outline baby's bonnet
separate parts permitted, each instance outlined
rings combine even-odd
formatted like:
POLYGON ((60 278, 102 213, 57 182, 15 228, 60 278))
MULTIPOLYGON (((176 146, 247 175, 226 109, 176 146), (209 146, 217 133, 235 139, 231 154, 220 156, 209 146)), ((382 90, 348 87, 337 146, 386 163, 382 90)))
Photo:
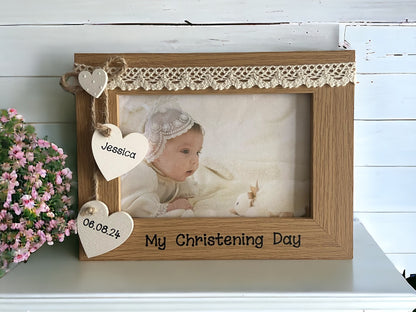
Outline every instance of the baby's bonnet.
POLYGON ((176 105, 156 105, 149 114, 146 121, 144 134, 150 143, 150 149, 146 156, 146 161, 152 162, 162 154, 167 140, 174 138, 183 134, 192 128, 195 122, 191 116, 176 105))

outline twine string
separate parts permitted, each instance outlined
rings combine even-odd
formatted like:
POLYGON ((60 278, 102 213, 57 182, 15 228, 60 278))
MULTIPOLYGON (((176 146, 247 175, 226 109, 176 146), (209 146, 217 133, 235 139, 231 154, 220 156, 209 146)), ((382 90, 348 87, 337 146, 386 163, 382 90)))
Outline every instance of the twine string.
MULTIPOLYGON (((126 72, 128 66, 126 60, 122 57, 116 56, 108 59, 104 65, 103 70, 107 73, 109 81, 116 79, 126 72), (112 69, 115 68, 115 70, 112 69)), ((93 109, 91 114, 94 114, 93 119, 93 126, 95 130, 105 137, 109 137, 111 133, 111 129, 103 124, 98 122, 97 121, 97 117, 95 113, 95 109, 93 109)), ((108 94, 108 89, 106 88, 101 96, 103 99, 104 104, 103 117, 105 124, 109 123, 109 117, 108 94)), ((91 106, 95 108, 95 99, 96 98, 92 97, 93 102, 91 106)))
POLYGON ((60 81, 61 82, 59 82, 61 86, 65 91, 75 94, 83 90, 81 86, 79 85, 78 80, 78 73, 74 72, 68 72, 61 76, 60 81), (73 78, 76 82, 76 84, 71 85, 69 82, 69 78, 70 79, 73 78))
MULTIPOLYGON (((96 98, 92 95, 90 107, 93 131, 98 131, 102 136, 109 137, 111 133, 111 129, 104 125, 110 122, 109 121, 108 89, 106 88, 100 97, 103 99, 104 107, 102 114, 102 118, 105 123, 100 123, 97 116, 96 109, 96 98)), ((122 57, 116 56, 108 59, 102 68, 108 74, 108 80, 115 80, 126 72, 128 66, 126 60, 122 57)), ((71 72, 68 72, 61 76, 60 81, 60 85, 64 90, 73 94, 84 91, 79 83, 78 78, 79 73, 74 71, 71 72), (76 80, 74 84, 69 83, 70 79, 76 80)), ((97 165, 95 168, 93 175, 93 188, 95 193, 92 197, 99 201, 99 182, 97 165)), ((89 210, 85 213, 94 213, 89 210)))
POLYGON ((108 59, 104 66, 103 65, 103 70, 106 71, 109 76, 109 79, 113 80, 119 77, 125 73, 128 67, 126 60, 123 57, 117 56, 108 59), (111 68, 115 68, 115 70, 112 74, 111 69, 111 68))

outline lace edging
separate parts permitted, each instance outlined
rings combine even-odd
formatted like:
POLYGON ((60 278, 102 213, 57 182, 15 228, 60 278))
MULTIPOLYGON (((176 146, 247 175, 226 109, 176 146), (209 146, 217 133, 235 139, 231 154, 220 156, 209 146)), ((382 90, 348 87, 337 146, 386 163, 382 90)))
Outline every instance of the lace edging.
MULTIPOLYGON (((194 90, 202 90, 210 88, 214 90, 224 90, 232 88, 239 89, 244 89, 256 87, 266 89, 278 87, 289 88, 296 88, 303 85, 309 88, 321 87, 325 85, 332 87, 344 86, 355 81, 355 61, 346 63, 316 64, 292 65, 250 66, 208 67, 140 67, 128 68, 123 74, 108 82, 107 89, 112 90, 119 88, 124 91, 143 89, 147 91, 164 89, 175 91, 187 88, 194 90)), ((74 63, 74 72, 93 71, 95 67, 87 65, 74 63)), ((118 70, 114 67, 109 67, 109 74, 118 70)))

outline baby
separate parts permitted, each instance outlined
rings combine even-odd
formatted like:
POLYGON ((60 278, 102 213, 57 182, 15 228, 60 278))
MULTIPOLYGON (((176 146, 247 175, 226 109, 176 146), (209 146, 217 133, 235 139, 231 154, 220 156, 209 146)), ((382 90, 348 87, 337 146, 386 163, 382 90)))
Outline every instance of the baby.
POLYGON ((133 217, 170 217, 193 216, 192 206, 188 199, 196 195, 197 189, 196 183, 191 177, 199 167, 199 157, 203 143, 203 128, 193 120, 191 116, 177 107, 161 106, 153 110, 146 120, 144 135, 148 138, 150 146, 146 159, 131 171, 122 177, 121 190, 122 199, 121 208, 133 217))

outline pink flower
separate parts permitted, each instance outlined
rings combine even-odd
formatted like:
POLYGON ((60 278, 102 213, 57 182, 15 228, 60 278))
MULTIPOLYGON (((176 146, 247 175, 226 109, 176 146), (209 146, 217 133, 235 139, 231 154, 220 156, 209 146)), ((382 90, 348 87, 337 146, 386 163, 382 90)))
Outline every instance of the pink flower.
POLYGON ((57 227, 58 222, 55 220, 51 220, 50 222, 49 220, 49 225, 52 229, 57 227))
POLYGON ((36 190, 35 186, 32 186, 32 190, 31 195, 34 200, 37 200, 38 198, 38 194, 36 190))
POLYGON ((43 184, 41 180, 37 180, 34 182, 34 185, 38 190, 42 185, 43 184))
POLYGON ((45 178, 47 172, 46 170, 42 168, 43 164, 44 163, 41 162, 37 163, 37 164, 35 168, 35 173, 39 174, 42 178, 45 178))
POLYGON ((40 139, 37 141, 39 146, 44 148, 48 148, 50 147, 50 143, 48 141, 41 139, 40 139))
POLYGON ((17 178, 17 174, 15 170, 13 170, 10 174, 10 178, 15 181, 17 178))
POLYGON ((26 158, 22 157, 24 158, 19 159, 19 164, 21 167, 25 167, 23 166, 25 165, 27 161, 26 162, 26 158))
POLYGON ((25 230, 24 233, 25 237, 28 239, 32 238, 34 233, 32 229, 28 229, 30 230, 25 230))
POLYGON ((4 252, 7 248, 8 249, 9 246, 5 243, 2 242, 0 245, 0 252, 4 252))
POLYGON ((68 205, 71 204, 72 200, 71 197, 65 196, 67 195, 62 195, 61 199, 63 203, 68 204, 68 205))
POLYGON ((23 196, 22 197, 22 201, 25 208, 30 209, 34 207, 34 201, 31 197, 30 195, 25 195, 23 196))
POLYGON ((19 160, 23 158, 24 158, 24 152, 22 152, 22 146, 18 144, 19 145, 15 145, 11 147, 13 148, 9 151, 9 155, 12 159, 16 159, 19 160))
POLYGON ((10 147, 1 165, 0 182, 0 196, 3 200, 0 209, 0 233, 2 237, 0 244, 0 252, 11 251, 16 256, 0 260, 0 274, 6 263, 26 261, 32 253, 45 243, 51 245, 56 241, 63 241, 65 237, 76 231, 76 221, 70 219, 71 214, 69 193, 72 174, 71 170, 65 167, 65 160, 67 156, 62 149, 55 144, 38 138, 32 127, 24 125, 23 118, 16 110, 11 108, 7 112, 3 109, 0 114, 1 127, 0 138, 11 142, 10 147), (11 127, 2 127, 6 123, 11 127))
POLYGON ((17 263, 25 261, 27 261, 31 253, 24 249, 19 249, 13 261, 13 262, 17 263))
POLYGON ((66 183, 65 185, 65 189, 68 193, 69 192, 71 188, 71 184, 70 183, 66 183))
POLYGON ((11 245, 9 246, 13 249, 17 250, 19 246, 20 242, 20 233, 18 233, 15 238, 15 242, 11 245))
POLYGON ((38 235, 40 240, 42 243, 42 244, 47 241, 46 234, 43 232, 45 231, 39 230, 37 231, 37 235, 38 235))
POLYGON ((13 211, 14 209, 15 214, 19 216, 20 215, 22 211, 18 203, 14 203, 12 206, 13 211))
POLYGON ((72 172, 69 168, 65 168, 63 169, 62 169, 61 173, 68 179, 72 179, 72 172))
POLYGON ((16 230, 23 231, 24 229, 24 224, 20 223, 12 223, 11 225, 11 229, 16 230))
POLYGON ((44 212, 48 212, 50 210, 48 206, 45 204, 46 203, 42 201, 41 204, 40 204, 38 209, 36 209, 36 214, 39 215, 40 215, 40 213, 44 212))
POLYGON ((41 200, 47 202, 45 201, 49 201, 51 197, 51 193, 50 195, 46 190, 45 193, 42 195, 41 200))
POLYGON ((60 233, 59 232, 58 237, 59 242, 63 242, 65 237, 66 236, 62 233, 60 233))
POLYGON ((35 244, 30 248, 29 252, 30 251, 32 253, 33 253, 39 249, 43 244, 45 242, 39 242, 35 244))
POLYGON ((62 178, 60 174, 58 173, 60 172, 56 173, 55 183, 58 185, 61 185, 62 183, 62 178))
POLYGON ((51 146, 53 150, 58 151, 58 146, 56 144, 52 143, 51 142, 51 146))
MULTIPOLYGON (((42 220, 40 220, 35 223, 35 227, 36 229, 40 229, 44 224, 45 222, 42 220)), ((39 231, 38 234, 39 236, 39 231)))
POLYGON ((73 230, 76 230, 76 221, 74 220, 69 220, 67 223, 68 227, 73 230))
POLYGON ((46 236, 46 241, 48 245, 53 245, 53 239, 50 233, 46 233, 45 238, 46 236))
POLYGON ((32 162, 34 161, 34 153, 32 152, 28 152, 27 151, 26 156, 27 161, 32 162))
POLYGON ((5 180, 10 180, 11 178, 10 173, 6 172, 5 171, 2 175, 2 179, 5 180))
POLYGON ((57 193, 60 194, 61 194, 65 191, 65 187, 62 185, 58 185, 56 189, 57 189, 57 193))
POLYGON ((23 134, 14 134, 15 141, 19 144, 22 144, 26 136, 23 134))
POLYGON ((17 113, 16 109, 12 108, 9 108, 8 110, 9 118, 11 118, 17 115, 17 113))

